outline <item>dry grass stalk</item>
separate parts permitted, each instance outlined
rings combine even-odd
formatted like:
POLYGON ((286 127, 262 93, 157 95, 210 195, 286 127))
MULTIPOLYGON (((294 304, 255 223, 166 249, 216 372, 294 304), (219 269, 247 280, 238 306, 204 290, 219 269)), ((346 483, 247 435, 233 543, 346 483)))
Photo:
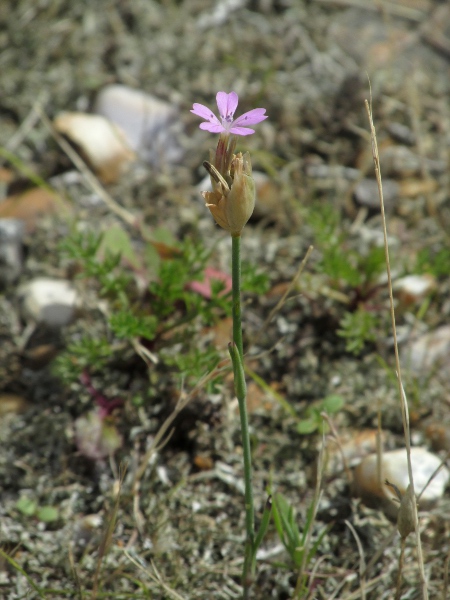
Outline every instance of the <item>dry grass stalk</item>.
POLYGON ((366 593, 365 589, 366 580, 365 582, 366 565, 363 547, 360 539, 355 529, 351 523, 347 520, 345 520, 346 525, 348 526, 356 541, 360 558, 360 562, 359 571, 360 580, 361 600, 366 600, 366 593))
MULTIPOLYGON (((382 180, 381 173, 375 126, 374 126, 371 106, 367 100, 365 100, 366 110, 370 124, 372 147, 372 151, 379 196, 384 238, 385 256, 387 273, 390 304, 390 310, 394 344, 396 369, 401 408, 405 442, 407 457, 410 492, 413 498, 415 498, 414 485, 411 458, 409 416, 407 402, 403 387, 398 347, 395 316, 391 271, 390 266, 388 241, 387 240, 387 230, 383 196, 382 180)), ((426 581, 418 518, 416 502, 412 502, 412 513, 416 535, 417 553, 422 595, 423 600, 428 600, 428 593, 426 581)))

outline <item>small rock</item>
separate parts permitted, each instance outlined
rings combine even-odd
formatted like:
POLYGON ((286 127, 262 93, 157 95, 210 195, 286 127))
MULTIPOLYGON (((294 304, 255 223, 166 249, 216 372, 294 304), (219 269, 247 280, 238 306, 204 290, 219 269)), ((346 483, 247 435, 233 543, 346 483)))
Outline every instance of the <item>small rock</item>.
POLYGON ((430 274, 423 274, 421 275, 411 275, 403 277, 395 281, 393 285, 393 288, 401 303, 406 306, 419 302, 425 298, 429 293, 435 289, 436 285, 436 279, 430 274))
POLYGON ((25 412, 31 405, 21 396, 14 394, 10 394, 4 393, 0 395, 0 418, 8 414, 19 414, 25 412))
POLYGON ((75 144, 79 147, 83 155, 104 183, 112 183, 118 180, 135 158, 135 154, 128 144, 126 137, 119 127, 102 116, 73 112, 65 112, 58 115, 54 121, 54 125, 57 131, 65 135, 75 144))
POLYGON ((408 178, 400 182, 399 181, 400 191, 400 196, 406 198, 415 198, 422 195, 428 195, 436 191, 439 185, 435 179, 429 178, 425 179, 415 178, 408 178))
MULTIPOLYGON (((355 491, 368 506, 380 508, 391 518, 395 518, 397 514, 399 505, 392 500, 394 493, 390 486, 385 485, 385 479, 397 487, 401 495, 405 494, 409 484, 406 449, 400 449, 383 453, 382 459, 381 480, 378 480, 377 455, 373 454, 366 457, 356 468, 354 474, 355 491)), ((419 505, 420 510, 430 510, 443 495, 446 486, 450 480, 450 473, 446 466, 441 467, 424 491, 424 489, 430 478, 442 464, 441 459, 424 448, 414 446, 411 450, 411 457, 414 481, 415 495, 420 496, 419 505)))
POLYGON ((38 323, 43 323, 51 327, 61 327, 70 323, 73 319, 79 303, 78 295, 71 283, 65 280, 60 280, 41 277, 43 278, 37 278, 21 286, 19 291, 22 301, 22 311, 25 319, 30 319, 38 323))
POLYGON ((76 521, 73 533, 73 541, 77 547, 78 546, 84 549, 92 540, 100 537, 102 532, 103 518, 100 514, 89 514, 80 518, 76 521))
POLYGON ((433 160, 425 158, 422 162, 422 158, 404 145, 387 146, 380 151, 380 166, 383 177, 388 176, 396 176, 405 177, 420 173, 423 165, 429 172, 438 174, 445 171, 446 166, 444 161, 433 160))
POLYGON ((433 450, 437 452, 442 451, 450 452, 450 423, 442 422, 435 422, 431 423, 427 426, 425 430, 425 434, 430 443, 433 450))
POLYGON ((178 139, 181 129, 181 125, 175 108, 169 104, 153 96, 132 88, 122 85, 109 85, 100 92, 96 100, 95 111, 120 127, 123 132, 130 147, 146 162, 156 167, 161 165, 177 163, 183 155, 178 139))
MULTIPOLYGON (((377 447, 377 440, 378 430, 365 429, 361 431, 349 431, 339 436, 339 446, 333 438, 328 438, 325 446, 324 463, 324 471, 325 475, 330 476, 336 475, 343 471, 346 466, 351 468, 359 464, 364 457, 375 452, 377 447), (344 459, 346 464, 344 466, 344 459)), ((383 432, 382 438, 382 442, 385 443, 386 437, 383 432)))
POLYGON ((21 220, 10 218, 0 219, 0 285, 8 284, 16 280, 19 276, 22 270, 22 242, 24 234, 24 224, 21 220))
POLYGON ((397 141, 403 144, 413 146, 416 142, 416 137, 412 130, 407 126, 401 123, 397 122, 389 122, 386 126, 388 133, 397 141))
POLYGON ((401 355, 402 361, 406 368, 414 372, 423 373, 428 371, 437 365, 443 365, 447 370, 450 360, 450 325, 446 325, 440 327, 434 331, 422 335, 403 349, 401 355))
MULTIPOLYGON (((380 206, 379 194, 377 180, 365 178, 356 185, 354 191, 355 200, 361 205, 370 208, 379 210, 380 206)), ((400 188, 398 183, 394 180, 383 178, 382 184, 383 192, 383 197, 386 210, 392 209, 399 197, 400 188)))
POLYGON ((31 231, 35 228, 37 220, 44 215, 54 213, 59 209, 68 210, 68 205, 55 193, 47 189, 41 188, 31 188, 23 192, 12 195, 8 197, 0 203, 0 218, 5 219, 15 219, 23 221, 27 232, 31 231))

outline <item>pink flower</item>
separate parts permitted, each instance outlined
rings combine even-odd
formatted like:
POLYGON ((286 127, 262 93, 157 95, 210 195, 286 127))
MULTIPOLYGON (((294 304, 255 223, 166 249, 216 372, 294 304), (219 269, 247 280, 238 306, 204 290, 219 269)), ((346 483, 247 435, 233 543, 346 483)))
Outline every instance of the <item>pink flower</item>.
POLYGON ((254 130, 245 126, 256 124, 266 119, 268 115, 265 115, 266 109, 261 108, 257 108, 243 114, 235 120, 233 120, 234 113, 238 105, 238 96, 236 92, 227 93, 220 90, 216 96, 217 104, 219 111, 221 122, 209 108, 201 104, 195 103, 193 105, 192 113, 206 120, 199 127, 204 130, 214 133, 220 133, 224 132, 244 136, 253 134, 254 130))

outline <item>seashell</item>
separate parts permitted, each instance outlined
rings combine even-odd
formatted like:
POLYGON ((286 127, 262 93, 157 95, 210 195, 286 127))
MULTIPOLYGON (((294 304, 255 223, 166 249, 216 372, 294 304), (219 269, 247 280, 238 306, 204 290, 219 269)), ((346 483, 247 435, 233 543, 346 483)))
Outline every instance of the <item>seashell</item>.
MULTIPOLYGON (((389 518, 396 518, 399 505, 393 501, 394 494, 392 488, 384 484, 386 480, 397 487, 401 495, 405 494, 409 483, 406 449, 399 449, 383 453, 382 459, 381 478, 378 480, 377 455, 372 454, 363 459, 354 472, 354 486, 356 494, 369 506, 381 508, 389 518)), ((412 447, 411 452, 411 457, 414 481, 414 485, 416 496, 420 496, 419 505, 419 510, 430 510, 442 496, 445 488, 450 479, 450 472, 444 465, 439 469, 442 463, 441 459, 436 455, 421 447, 412 447), (435 474, 431 481, 427 486, 428 480, 435 474)))
POLYGON ((172 105, 142 91, 116 84, 105 87, 98 95, 95 106, 95 112, 105 117, 120 127, 126 137, 127 142, 142 160, 156 167, 166 164, 176 163, 182 158, 183 152, 178 139, 182 130, 182 126, 176 110, 172 105))
POLYGON ((54 125, 57 131, 65 135, 75 144, 79 147, 83 156, 89 163, 104 183, 112 183, 116 182, 135 158, 135 154, 128 143, 124 134, 118 126, 102 116, 73 112, 65 112, 59 114, 54 121, 54 125))

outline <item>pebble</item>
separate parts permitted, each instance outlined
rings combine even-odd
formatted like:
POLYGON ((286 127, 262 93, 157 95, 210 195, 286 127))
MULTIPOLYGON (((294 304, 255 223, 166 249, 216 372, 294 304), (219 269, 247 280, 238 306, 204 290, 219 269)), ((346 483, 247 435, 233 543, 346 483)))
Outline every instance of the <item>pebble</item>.
POLYGON ((24 224, 21 220, 12 218, 0 218, 0 285, 4 285, 13 282, 18 279, 22 271, 23 262, 22 249, 22 244, 24 233, 24 224))
POLYGON ((24 397, 14 394, 4 393, 0 395, 0 418, 8 414, 19 414, 24 412, 31 406, 24 397))
POLYGON ((398 279, 394 282, 393 287, 394 291, 398 297, 402 305, 407 306, 419 302, 435 289, 436 285, 436 279, 430 274, 422 274, 418 275, 409 275, 398 279))
MULTIPOLYGON (((354 197, 358 204, 374 209, 379 210, 380 206, 379 194, 377 181, 374 179, 365 178, 356 185, 354 191, 354 197)), ((398 183, 391 179, 383 178, 382 183, 384 204, 387 211, 393 208, 400 195, 400 188, 398 183)))
POLYGON ((443 365, 448 371, 448 365, 450 361, 450 325, 444 325, 431 332, 422 335, 402 349, 401 356, 402 362, 409 371, 416 373, 422 373, 427 372, 436 366, 443 365))
MULTIPOLYGON (((360 431, 351 430, 339 435, 339 446, 332 438, 328 438, 326 443, 324 457, 324 472, 326 476, 333 476, 342 472, 346 466, 352 468, 359 464, 364 457, 375 452, 377 447, 377 440, 378 430, 365 429, 360 431), (344 459, 346 463, 344 466, 344 459)), ((386 437, 384 433, 382 435, 382 442, 385 443, 386 437)))
POLYGON ((34 279, 20 287, 19 294, 22 301, 22 313, 25 319, 34 321, 37 323, 42 323, 55 328, 62 327, 70 323, 74 319, 77 308, 79 305, 79 298, 75 289, 69 281, 42 277, 34 279))
POLYGON ((421 157, 406 146, 402 145, 397 145, 393 146, 389 146, 380 150, 380 165, 382 177, 397 176, 405 177, 420 173, 423 165, 431 173, 439 174, 445 171, 446 166, 444 161, 428 159, 424 158, 422 162, 421 157))
POLYGON ((38 219, 46 215, 52 214, 58 211, 64 211, 67 215, 70 207, 64 200, 55 193, 45 188, 31 188, 22 192, 6 197, 0 204, 0 219, 16 219, 24 222, 25 230, 28 232, 33 231, 36 227, 38 219))
MULTIPOLYGON (((372 454, 363 459, 354 472, 354 478, 355 492, 367 505, 382 509, 389 518, 395 518, 397 514, 399 505, 391 499, 396 496, 394 490, 385 484, 385 479, 396 486, 402 495, 406 492, 409 482, 406 452, 405 448, 383 453, 382 461, 381 484, 378 480, 377 467, 377 454, 372 454)), ((423 447, 412 447, 411 452, 411 458, 416 496, 420 495, 419 510, 430 510, 443 495, 445 488, 450 480, 450 473, 447 467, 443 466, 432 479, 428 486, 424 489, 430 478, 440 466, 442 462, 440 458, 423 447)))
POLYGON ((167 164, 177 163, 183 157, 183 152, 179 142, 179 137, 182 131, 182 126, 176 109, 170 104, 142 91, 116 84, 107 86, 100 91, 95 104, 95 112, 119 126, 124 133, 128 144, 143 161, 156 167, 167 164))
POLYGON ((119 180, 122 174, 126 171, 130 164, 135 158, 135 154, 129 145, 125 135, 118 126, 102 116, 76 112, 62 112, 55 118, 54 125, 58 132, 68 137, 80 150, 85 159, 104 183, 113 183, 119 180))

